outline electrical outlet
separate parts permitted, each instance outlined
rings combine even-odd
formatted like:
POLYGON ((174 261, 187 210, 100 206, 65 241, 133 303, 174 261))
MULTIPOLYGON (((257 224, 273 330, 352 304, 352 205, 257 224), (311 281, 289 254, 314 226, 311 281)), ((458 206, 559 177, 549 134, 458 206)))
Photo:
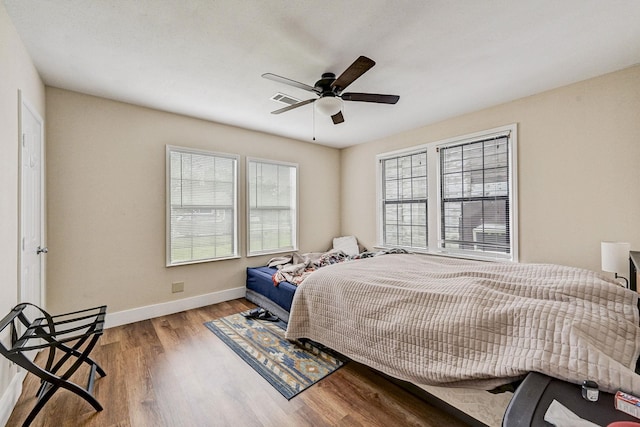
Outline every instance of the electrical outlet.
POLYGON ((184 292, 184 282, 175 282, 173 283, 172 284, 172 293, 184 292))

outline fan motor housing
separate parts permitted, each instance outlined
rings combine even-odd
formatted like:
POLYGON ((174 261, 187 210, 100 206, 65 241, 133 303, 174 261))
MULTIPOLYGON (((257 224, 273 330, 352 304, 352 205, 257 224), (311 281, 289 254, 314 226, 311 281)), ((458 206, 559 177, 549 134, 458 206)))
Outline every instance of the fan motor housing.
POLYGON ((331 85, 336 79, 335 73, 323 73, 320 80, 317 81, 314 86, 317 89, 321 91, 322 95, 333 94, 332 90, 331 85))

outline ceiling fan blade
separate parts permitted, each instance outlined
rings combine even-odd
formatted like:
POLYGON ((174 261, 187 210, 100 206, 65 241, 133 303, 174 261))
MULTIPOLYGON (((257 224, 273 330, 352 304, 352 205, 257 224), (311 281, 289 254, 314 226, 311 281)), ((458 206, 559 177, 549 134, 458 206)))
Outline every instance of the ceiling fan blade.
POLYGON ((297 103, 277 110, 271 112, 271 114, 279 114, 308 104, 314 102, 318 99, 315 98, 303 101, 297 103))
POLYGON ((294 80, 270 73, 266 73, 261 75, 263 76, 261 77, 281 83, 282 83, 312 92, 319 93, 315 88, 309 85, 302 83, 298 82, 294 80))
POLYGON ((343 100, 348 101, 370 102, 374 103, 396 104, 400 97, 396 95, 370 94, 372 93, 344 93, 340 96, 343 100))
POLYGON ((339 93, 375 65, 374 61, 364 56, 361 56, 353 63, 331 84, 331 87, 336 88, 338 93, 339 93))
POLYGON ((344 122, 344 118, 341 111, 339 111, 339 112, 331 116, 333 123, 336 125, 344 122))

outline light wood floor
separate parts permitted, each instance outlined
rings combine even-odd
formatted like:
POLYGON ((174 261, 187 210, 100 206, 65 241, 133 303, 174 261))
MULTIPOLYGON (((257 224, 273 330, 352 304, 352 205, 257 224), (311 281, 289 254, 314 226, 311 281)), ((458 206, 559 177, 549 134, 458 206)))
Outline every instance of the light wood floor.
MULTIPOLYGON (((255 307, 244 298, 106 330, 91 356, 107 371, 107 377, 96 379, 95 394, 105 409, 98 413, 81 398, 65 390, 58 391, 36 418, 32 426, 131 426, 135 427, 226 426, 464 426, 464 424, 415 397, 359 364, 352 362, 288 401, 202 324, 206 321, 255 307)), ((22 395, 6 426, 20 426, 35 403, 35 393, 39 382, 30 373, 26 378, 22 395)), ((76 382, 84 385, 84 376, 76 382)))

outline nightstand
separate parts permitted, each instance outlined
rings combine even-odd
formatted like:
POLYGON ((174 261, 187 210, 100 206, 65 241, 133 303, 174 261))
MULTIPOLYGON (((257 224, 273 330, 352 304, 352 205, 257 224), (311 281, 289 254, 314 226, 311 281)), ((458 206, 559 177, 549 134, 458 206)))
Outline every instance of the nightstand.
POLYGON ((582 398, 581 391, 581 386, 563 381, 535 372, 531 372, 516 390, 508 406, 503 419, 503 427, 551 426, 544 421, 544 416, 549 406, 554 399, 582 418, 602 426, 606 426, 615 421, 631 421, 640 422, 638 419, 615 409, 614 404, 614 395, 600 391, 598 402, 590 402, 582 398))

